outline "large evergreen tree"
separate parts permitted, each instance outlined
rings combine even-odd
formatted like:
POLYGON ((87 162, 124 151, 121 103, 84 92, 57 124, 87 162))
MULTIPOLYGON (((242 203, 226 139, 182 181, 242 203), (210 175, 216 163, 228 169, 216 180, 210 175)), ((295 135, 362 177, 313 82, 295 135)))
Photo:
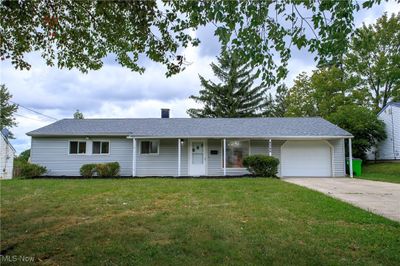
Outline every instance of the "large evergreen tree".
MULTIPOLYGON (((10 128, 16 126, 16 122, 15 119, 14 114, 18 109, 18 105, 10 102, 10 100, 12 96, 8 91, 5 85, 1 83, 0 88, 0 130, 4 128, 10 128)), ((12 136, 14 135, 10 134, 10 138, 14 137, 12 136)))
POLYGON ((190 98, 205 106, 197 109, 193 108, 186 112, 192 117, 228 117, 232 118, 237 117, 252 117, 261 116, 267 103, 265 96, 267 88, 262 85, 253 86, 254 82, 258 78, 258 73, 254 73, 249 63, 243 64, 239 57, 227 52, 223 52, 218 58, 218 64, 211 63, 211 67, 215 76, 222 82, 216 83, 199 75, 202 88, 197 96, 192 95, 190 98))

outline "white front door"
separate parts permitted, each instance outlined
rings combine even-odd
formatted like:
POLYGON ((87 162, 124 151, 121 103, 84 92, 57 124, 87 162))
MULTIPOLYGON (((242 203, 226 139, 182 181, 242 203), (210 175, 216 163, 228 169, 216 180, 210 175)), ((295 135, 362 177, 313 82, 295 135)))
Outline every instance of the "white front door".
POLYGON ((189 149, 189 175, 194 176, 199 176, 206 175, 206 154, 207 156, 206 141, 204 140, 190 140, 189 149))

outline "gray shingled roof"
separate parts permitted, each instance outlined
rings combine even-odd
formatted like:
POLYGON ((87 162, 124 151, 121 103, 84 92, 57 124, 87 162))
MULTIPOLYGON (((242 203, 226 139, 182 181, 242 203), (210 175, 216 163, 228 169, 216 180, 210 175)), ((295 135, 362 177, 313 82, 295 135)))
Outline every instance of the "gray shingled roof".
POLYGON ((314 118, 163 118, 113 119, 64 119, 26 134, 30 136, 107 136, 126 136, 131 135, 137 137, 243 137, 339 137, 343 136, 348 137, 352 135, 348 132, 321 118, 314 118))

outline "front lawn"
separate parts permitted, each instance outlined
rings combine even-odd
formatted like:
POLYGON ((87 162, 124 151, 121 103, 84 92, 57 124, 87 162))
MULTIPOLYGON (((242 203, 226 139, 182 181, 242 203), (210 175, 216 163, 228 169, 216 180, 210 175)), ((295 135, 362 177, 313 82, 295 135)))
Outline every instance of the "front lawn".
POLYGON ((1 181, 1 248, 3 256, 11 255, 33 256, 37 262, 52 265, 254 265, 400 265, 400 224, 357 208, 314 191, 278 180, 244 178, 240 179, 136 179, 84 180, 23 180, 1 181))
POLYGON ((400 183, 400 163, 391 163, 387 162, 383 163, 368 163, 362 166, 362 176, 357 178, 380 181, 398 183, 400 183))

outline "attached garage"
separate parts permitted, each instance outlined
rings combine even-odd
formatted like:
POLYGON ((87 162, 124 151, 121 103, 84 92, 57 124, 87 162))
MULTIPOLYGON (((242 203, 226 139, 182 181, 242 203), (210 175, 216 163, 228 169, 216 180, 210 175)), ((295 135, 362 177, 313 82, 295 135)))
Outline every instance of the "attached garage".
POLYGON ((286 177, 297 176, 320 177, 328 177, 333 176, 332 161, 333 148, 327 141, 321 140, 287 140, 281 147, 281 176, 286 177))

